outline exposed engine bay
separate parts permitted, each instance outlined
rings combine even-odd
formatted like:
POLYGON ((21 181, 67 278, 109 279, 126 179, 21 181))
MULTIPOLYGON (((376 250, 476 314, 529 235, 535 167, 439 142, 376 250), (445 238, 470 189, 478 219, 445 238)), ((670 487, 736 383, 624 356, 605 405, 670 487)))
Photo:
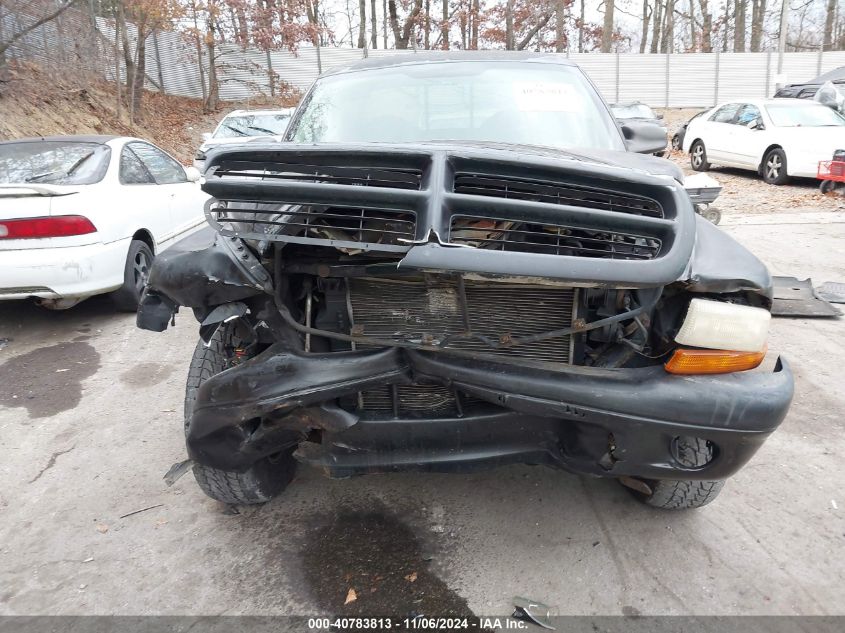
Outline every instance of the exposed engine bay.
MULTIPOLYGON (((686 427, 713 418, 712 399, 733 398, 725 426, 701 428, 697 435, 721 446, 706 469, 684 472, 689 478, 727 476, 748 459, 785 408, 778 395, 736 406, 748 388, 709 377, 682 384, 662 370, 693 296, 767 308, 770 300, 768 271, 757 260, 708 223, 698 221, 682 185, 670 176, 589 159, 469 148, 458 151, 435 146, 310 148, 251 145, 210 154, 204 189, 214 197, 205 210, 215 232, 206 244, 166 252, 155 265, 139 315, 140 327, 163 330, 180 305, 193 308, 207 346, 222 342, 234 362, 200 387, 188 428, 188 446, 193 459, 222 470, 241 471, 283 449, 296 448, 297 459, 320 465, 336 476, 410 468, 451 468, 514 461, 549 464, 595 475, 665 477, 682 467, 670 448, 686 427), (746 426, 750 435, 736 446, 727 426, 746 426), (654 426, 652 439, 643 439, 643 424, 654 426)), ((754 390, 778 392, 788 371, 756 379, 754 390)))

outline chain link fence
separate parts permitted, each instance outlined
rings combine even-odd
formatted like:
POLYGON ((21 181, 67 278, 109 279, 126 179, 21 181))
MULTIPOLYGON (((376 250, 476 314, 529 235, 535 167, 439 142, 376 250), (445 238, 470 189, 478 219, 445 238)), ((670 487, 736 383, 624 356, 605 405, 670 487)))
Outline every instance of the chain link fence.
MULTIPOLYGON (((609 102, 640 100, 657 107, 707 107, 722 101, 771 96, 775 90, 778 60, 777 52, 757 53, 619 54, 558 54, 578 62, 609 102)), ((286 51, 265 51, 228 44, 218 46, 218 70, 221 100, 244 101, 261 95, 268 97, 277 93, 279 80, 302 91, 324 70, 353 63, 366 57, 414 53, 410 51, 301 47, 296 54, 286 51)), ((7 57, 36 61, 47 70, 67 76, 71 73, 114 80, 124 76, 123 62, 116 50, 114 21, 83 10, 69 9, 54 20, 28 33, 7 52, 7 57)), ((196 42, 181 32, 158 31, 150 35, 146 47, 146 87, 170 94, 199 98, 205 95, 203 83, 207 73, 208 55, 197 51, 196 42)), ((782 73, 789 82, 800 82, 845 64, 845 51, 784 53, 782 73)), ((0 42, 4 33, 22 29, 33 18, 0 12, 0 42)), ((137 32, 133 25, 128 25, 128 35, 133 51, 137 32)))

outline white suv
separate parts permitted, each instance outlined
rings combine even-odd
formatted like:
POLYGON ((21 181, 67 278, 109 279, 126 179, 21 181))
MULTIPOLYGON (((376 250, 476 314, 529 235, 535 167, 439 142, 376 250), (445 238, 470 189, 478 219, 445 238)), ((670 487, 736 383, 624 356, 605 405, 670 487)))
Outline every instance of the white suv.
POLYGON ((279 139, 284 135, 293 112, 293 107, 273 110, 235 110, 224 117, 213 132, 203 134, 204 141, 199 148, 194 160, 194 166, 203 171, 207 152, 211 149, 221 145, 247 142, 254 139, 271 137, 279 139))

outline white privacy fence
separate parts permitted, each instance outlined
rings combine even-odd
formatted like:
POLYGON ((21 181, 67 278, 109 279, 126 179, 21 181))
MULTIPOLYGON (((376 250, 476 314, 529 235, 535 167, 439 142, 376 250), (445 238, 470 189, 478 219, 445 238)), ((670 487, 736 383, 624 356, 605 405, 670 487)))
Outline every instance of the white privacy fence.
MULTIPOLYGON (((777 53, 762 53, 602 54, 598 53, 558 54, 578 63, 609 102, 639 100, 658 107, 707 107, 721 101, 772 96, 775 89, 778 60, 777 53)), ((301 47, 296 54, 285 51, 268 52, 232 45, 220 45, 219 52, 220 97, 225 100, 243 101, 255 96, 271 94, 271 76, 303 91, 324 70, 357 62, 365 57, 415 53, 408 51, 301 47)), ((113 21, 68 10, 56 20, 36 29, 20 40, 10 53, 12 57, 35 59, 46 65, 65 63, 93 69, 113 81, 115 72, 113 21)), ((157 32, 149 37, 146 46, 146 70, 148 87, 172 94, 199 98, 203 96, 200 68, 201 62, 207 78, 207 53, 198 64, 196 44, 178 32, 157 32)), ((783 73, 789 82, 800 82, 845 64, 845 51, 793 52, 784 54, 783 73)), ((9 13, 0 14, 0 34, 29 22, 9 13)), ((134 43, 134 27, 130 26, 130 42, 134 43)))

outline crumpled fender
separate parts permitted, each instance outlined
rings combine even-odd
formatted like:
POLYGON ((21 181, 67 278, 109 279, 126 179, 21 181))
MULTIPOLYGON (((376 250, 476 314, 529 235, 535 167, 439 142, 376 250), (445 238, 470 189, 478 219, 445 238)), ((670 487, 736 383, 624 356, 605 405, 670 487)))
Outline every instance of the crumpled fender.
POLYGON ((139 312, 138 327, 161 332, 178 306, 196 308, 205 313, 211 308, 273 291, 270 275, 242 240, 236 237, 224 237, 209 227, 177 243, 171 248, 157 256, 151 268, 146 290, 142 298, 139 312))
POLYGON ((772 299, 772 278, 766 266, 753 254, 720 229, 700 216, 696 216, 696 239, 691 258, 683 277, 679 281, 685 283, 688 291, 700 293, 729 293, 747 291, 772 299))

